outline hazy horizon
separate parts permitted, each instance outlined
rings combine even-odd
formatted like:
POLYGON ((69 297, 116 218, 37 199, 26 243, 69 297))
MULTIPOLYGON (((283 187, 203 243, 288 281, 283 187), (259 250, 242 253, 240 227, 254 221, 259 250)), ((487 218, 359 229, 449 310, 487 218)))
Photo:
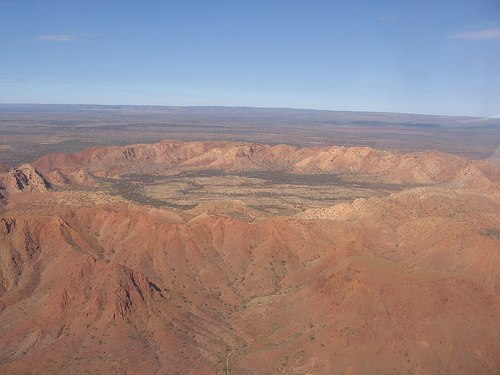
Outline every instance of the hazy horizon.
POLYGON ((455 117, 485 119, 493 120, 494 119, 500 118, 500 115, 486 116, 460 115, 446 115, 425 113, 407 112, 381 111, 376 111, 329 109, 308 108, 294 107, 269 107, 261 106, 239 105, 185 105, 141 104, 126 104, 114 103, 110 104, 86 103, 58 103, 14 102, 2 102, 0 106, 79 106, 102 107, 150 107, 181 108, 185 109, 194 108, 206 109, 211 108, 241 109, 264 110, 305 111, 317 112, 360 113, 364 113, 403 115, 429 116, 444 117, 455 117))
POLYGON ((16 2, 0 1, 0 47, 6 52, 0 62, 0 103, 115 105, 209 106, 312 109, 317 110, 379 112, 482 117, 497 117, 500 113, 500 4, 496 0, 439 2, 358 1, 347 3, 320 1, 279 1, 267 2, 193 1, 143 2, 135 1, 81 2, 56 0, 43 2, 21 0, 16 2))

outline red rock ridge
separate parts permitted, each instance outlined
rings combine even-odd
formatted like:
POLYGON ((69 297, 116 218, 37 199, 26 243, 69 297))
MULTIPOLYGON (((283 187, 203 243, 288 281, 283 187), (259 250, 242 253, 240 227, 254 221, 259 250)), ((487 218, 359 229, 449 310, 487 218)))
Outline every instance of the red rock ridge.
MULTIPOLYGON (((191 168, 220 169, 228 171, 267 170, 285 171, 295 173, 323 172, 328 173, 361 173, 377 175, 380 179, 397 183, 434 184, 461 179, 461 185, 471 182, 464 177, 472 172, 476 177, 484 180, 481 184, 500 180, 500 168, 492 163, 470 161, 464 158, 434 151, 430 151, 412 154, 402 154, 397 152, 378 150, 365 147, 346 147, 300 148, 284 145, 271 146, 259 144, 224 142, 196 142, 165 141, 155 144, 145 144, 122 147, 105 147, 88 149, 74 155, 55 154, 42 157, 32 164, 46 176, 57 171, 70 180, 77 181, 70 175, 78 170, 83 170, 90 175, 94 174, 104 177, 112 177, 117 175, 144 171, 148 167, 155 166, 160 169, 179 168, 191 168)), ((50 181, 56 184, 62 178, 58 177, 50 181)))

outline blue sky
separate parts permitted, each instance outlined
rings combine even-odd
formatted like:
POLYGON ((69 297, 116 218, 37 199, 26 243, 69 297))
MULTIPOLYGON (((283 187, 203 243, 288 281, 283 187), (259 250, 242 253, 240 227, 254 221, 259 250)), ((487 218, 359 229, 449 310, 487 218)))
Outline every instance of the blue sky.
POLYGON ((254 106, 481 116, 500 115, 500 0, 399 0, 395 1, 261 0, 202 1, 182 0, 79 0, 39 1, 0 0, 0 103, 43 103, 254 106))

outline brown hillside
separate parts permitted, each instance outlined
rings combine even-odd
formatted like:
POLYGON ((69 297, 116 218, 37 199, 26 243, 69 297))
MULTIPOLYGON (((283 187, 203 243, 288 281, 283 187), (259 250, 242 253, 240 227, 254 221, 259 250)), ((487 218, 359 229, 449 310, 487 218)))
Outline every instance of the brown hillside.
MULTIPOLYGON (((158 144, 90 149, 75 155, 50 155, 19 169, 29 183, 2 198, 0 218, 0 374, 67 374, 176 374, 495 374, 500 372, 500 197, 497 167, 435 152, 408 155, 365 148, 304 148, 213 142, 209 143, 165 141, 158 144), (236 199, 205 203, 187 208, 141 205, 96 190, 103 177, 150 171, 152 175, 178 168, 196 168, 232 170, 268 168, 296 173, 318 171, 357 173, 398 182, 420 182, 428 185, 318 209, 307 207, 297 216, 260 216, 259 211, 236 199), (44 179, 59 187, 53 189, 44 179)), ((13 175, 8 169, 1 176, 13 175)))
POLYGON ((382 180, 394 183, 410 183, 429 184, 447 182, 463 176, 465 168, 473 168, 475 173, 497 181, 500 177, 499 167, 489 163, 481 162, 481 167, 476 167, 476 162, 472 162, 464 158, 434 151, 430 151, 412 154, 402 154, 397 152, 377 150, 366 147, 345 147, 301 148, 284 145, 274 146, 227 142, 196 142, 165 141, 150 145, 145 144, 122 147, 105 147, 88 149, 74 155, 53 154, 42 157, 32 164, 46 176, 56 170, 67 177, 72 173, 82 168, 98 176, 111 177, 122 174, 141 173, 152 171, 162 171, 172 168, 193 168, 218 169, 230 171, 264 170, 285 171, 299 173, 309 172, 348 173, 360 173, 376 175, 382 180))

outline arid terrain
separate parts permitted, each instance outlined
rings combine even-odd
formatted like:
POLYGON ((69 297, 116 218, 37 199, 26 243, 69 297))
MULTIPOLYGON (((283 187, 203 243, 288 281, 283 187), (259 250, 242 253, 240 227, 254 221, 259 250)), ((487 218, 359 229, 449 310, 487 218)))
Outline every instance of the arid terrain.
MULTIPOLYGON (((286 144, 301 147, 319 147, 336 145, 351 147, 368 147, 412 152, 435 150, 476 159, 488 159, 499 146, 500 119, 488 118, 438 116, 392 113, 347 112, 276 108, 130 106, 6 104, 0 104, 0 163, 12 166, 31 162, 46 154, 57 152, 75 153, 86 148, 101 146, 121 146, 143 143, 156 143, 166 139, 175 139, 185 141, 226 141, 260 143, 273 145, 286 144)), ((496 159, 500 163, 500 154, 496 159)))
POLYGON ((83 106, 32 106, 0 106, 2 124, 0 182, 0 374, 500 374, 500 167, 492 158, 500 129, 495 120, 390 114, 342 113, 294 110, 144 108, 125 107, 84 110, 83 106))

